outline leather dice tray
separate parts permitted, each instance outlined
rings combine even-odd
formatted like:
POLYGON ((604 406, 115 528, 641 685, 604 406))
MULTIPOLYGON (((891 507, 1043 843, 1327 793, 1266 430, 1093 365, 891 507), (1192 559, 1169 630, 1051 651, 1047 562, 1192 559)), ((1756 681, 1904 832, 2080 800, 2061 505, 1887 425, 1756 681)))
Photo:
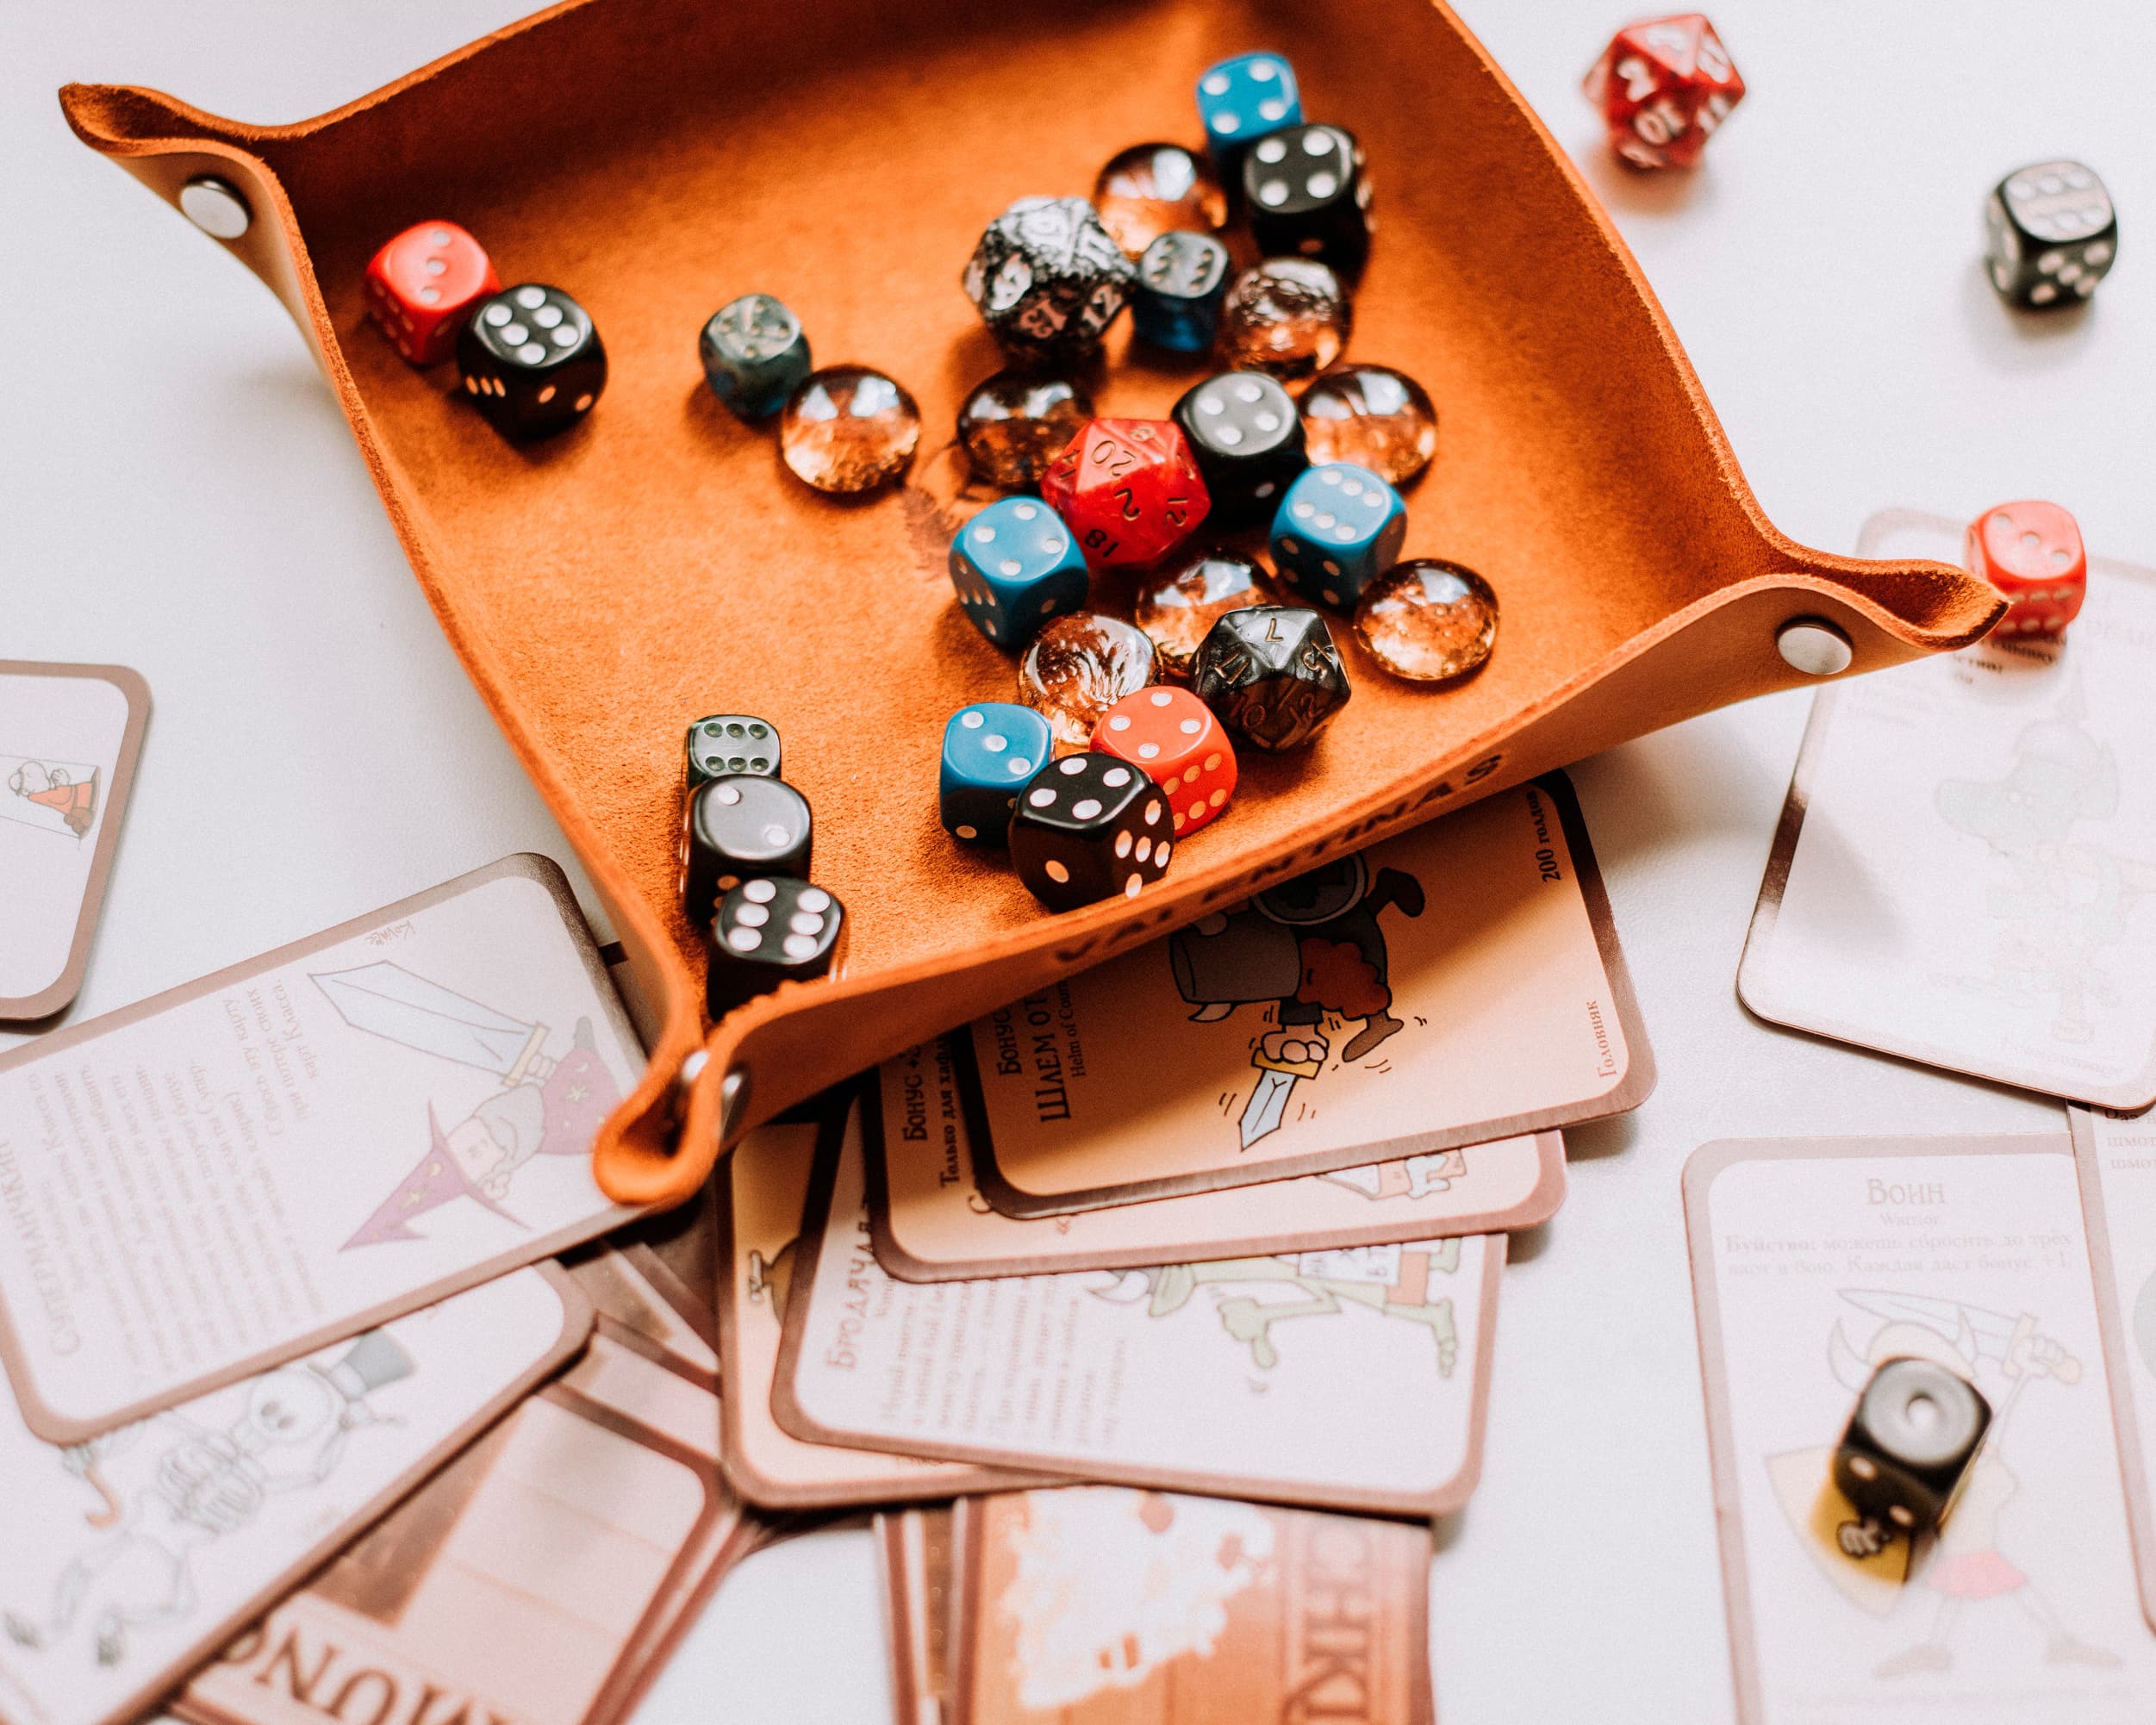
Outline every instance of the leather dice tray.
MULTIPOLYGON (((571 0, 315 121, 252 128, 140 89, 71 85, 61 98, 76 132, 170 202, 193 176, 221 177, 251 203, 252 225, 226 246, 279 295, 311 341, 440 623, 601 894, 658 1024, 648 1068, 596 1145, 601 1183, 623 1200, 678 1202, 746 1126, 888 1055, 1313 862, 1657 726, 1803 680, 1777 653, 1777 630, 1800 615, 1830 620, 1866 671, 1974 640, 2001 607, 1990 588, 1945 564, 1864 563, 1798 547, 1764 519, 1670 327, 1610 221, 1518 93, 1448 10, 1414 0, 1097 0, 1082 7, 1013 0, 811 0, 787 8, 680 0, 571 0), (1355 699, 1310 754, 1247 762, 1237 805, 1142 899, 1047 915, 997 861, 951 844, 935 822, 933 782, 943 720, 965 701, 1009 697, 1013 670, 952 603, 937 491, 959 401, 1000 363, 956 283, 979 229, 1017 196, 1085 191, 1106 158, 1136 140, 1194 137, 1193 78, 1213 59, 1263 46, 1293 59, 1311 115, 1351 125, 1369 147, 1380 227, 1349 355, 1399 365, 1426 384, 1443 416, 1438 459, 1411 495, 1409 552, 1457 557, 1489 576, 1505 607, 1495 657, 1464 687, 1436 692, 1391 681, 1349 645, 1355 699), (816 874, 851 909, 851 952, 839 981, 789 987, 706 1025, 699 939, 675 906, 678 762, 686 724, 708 711, 758 712, 782 726, 788 774, 816 810, 816 874), (385 237, 429 216, 462 221, 487 246, 504 278, 564 286, 593 313, 612 361, 608 390, 583 427, 533 448, 508 445, 457 397, 453 365, 415 373, 365 321, 363 268, 385 237), (874 364, 908 384, 925 416, 915 484, 854 503, 814 495, 781 471, 773 434, 732 420, 701 379, 695 337, 713 308, 751 288, 778 293, 803 316, 819 361, 874 364)), ((1102 412, 1162 414, 1193 374, 1136 360, 1107 371, 1102 412)))

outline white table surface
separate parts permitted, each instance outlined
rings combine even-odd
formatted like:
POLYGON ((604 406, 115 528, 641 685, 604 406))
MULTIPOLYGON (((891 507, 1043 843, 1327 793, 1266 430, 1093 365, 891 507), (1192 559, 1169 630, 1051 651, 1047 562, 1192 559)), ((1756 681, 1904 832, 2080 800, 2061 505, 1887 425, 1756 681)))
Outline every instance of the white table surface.
MULTIPOLYGON (((438 632, 327 389, 281 307, 226 256, 66 133, 52 92, 66 79, 143 83, 252 121, 296 120, 363 92, 516 15, 517 0, 191 0, 185 5, 17 3, 0 9, 6 411, 0 421, 0 657, 126 663, 148 677, 155 710, 78 1017, 109 1010, 525 848, 577 865, 438 632)), ((2128 0, 1965 0, 1953 7, 1855 0, 1719 0, 1713 14, 1752 90, 1697 174, 1639 179, 1609 163, 1576 81, 1625 11, 1608 0, 1462 0, 1461 9, 1607 200, 1684 339, 1768 515, 1801 542, 1848 550, 1867 514, 1893 502, 1963 516, 2010 496, 2051 495, 2073 508, 2097 551, 2156 562, 2156 268, 2135 240, 2156 204, 2147 67, 2156 63, 2156 9, 2128 0), (2088 314, 2037 326, 2003 313, 1975 263, 1983 195, 2007 168, 2059 153, 2097 165, 2124 211, 2123 260, 2088 314)), ((1732 993, 1735 966, 1806 710, 1800 693, 1715 714, 1581 764, 1574 772, 1655 1049, 1661 1088, 1634 1117, 1571 1136, 1573 1192, 1560 1216, 1516 1247, 1505 1281, 1486 1469, 1473 1505, 1440 1528, 1431 1644, 1441 1715, 1452 1725, 1524 1719, 1716 1722, 1733 1710, 1678 1181, 1685 1157, 1717 1137, 2047 1130, 2062 1118, 2042 1101, 1777 1031, 1748 1018, 1732 993)), ((720 1718, 877 1722, 888 1709, 868 1535, 832 1530, 755 1557, 732 1577, 640 1716, 655 1725, 720 1718)))

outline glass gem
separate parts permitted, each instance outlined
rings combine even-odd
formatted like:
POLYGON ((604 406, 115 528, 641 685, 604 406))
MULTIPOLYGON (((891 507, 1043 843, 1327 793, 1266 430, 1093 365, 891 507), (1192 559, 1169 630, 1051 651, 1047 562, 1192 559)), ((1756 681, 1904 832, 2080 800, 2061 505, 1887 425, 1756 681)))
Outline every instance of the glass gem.
POLYGON ((1221 312, 1218 340, 1220 355, 1227 368, 1260 370, 1286 380, 1308 377, 1330 365, 1342 352, 1351 329, 1351 311, 1347 294, 1338 277, 1324 265, 1308 259, 1275 258, 1242 272, 1230 290, 1221 312))
POLYGON ((1396 487, 1424 470, 1435 454, 1437 432, 1436 413, 1425 390, 1407 375, 1380 364, 1348 364, 1330 368, 1313 380, 1302 397, 1300 410, 1310 458, 1314 464, 1349 462, 1368 468, 1396 487))
POLYGON ((1135 599, 1134 615, 1137 626, 1153 642, 1164 672, 1180 681, 1188 680, 1199 647, 1217 620, 1232 611, 1267 601, 1259 587, 1259 568, 1251 559, 1217 547, 1186 551, 1162 565, 1145 580, 1135 599))
POLYGON ((1113 157, 1098 176, 1093 198, 1101 222, 1128 257, 1138 258, 1158 235, 1171 231, 1215 233, 1225 225, 1228 202, 1208 164, 1181 145, 1155 142, 1130 146, 1113 157))
POLYGON ((1499 620, 1498 597, 1482 576, 1465 566, 1437 559, 1411 559, 1393 566, 1367 589, 1355 613, 1355 631, 1364 645, 1384 668, 1407 681, 1439 682, 1459 677, 1479 668, 1492 651, 1499 620))
POLYGON ((909 464, 919 436, 919 414, 914 400, 902 386, 883 373, 865 368, 840 366, 814 371, 801 382, 787 402, 780 426, 780 444, 786 464, 797 476, 819 490, 837 494, 861 493, 900 476, 909 464))
POLYGON ((1069 380, 1006 371, 991 377, 975 389, 962 408, 957 423, 957 433, 976 476, 989 484, 1012 489, 1037 487, 1049 463, 1067 446, 1094 414, 1092 399, 1080 385, 1069 380))
POLYGON ((1059 753, 1086 749, 1100 719, 1116 701, 1155 681, 1156 655, 1152 641, 1134 626, 1098 613, 1081 612, 1053 620, 1043 626, 1022 657, 1018 675, 1019 701, 1045 716, 1059 753))

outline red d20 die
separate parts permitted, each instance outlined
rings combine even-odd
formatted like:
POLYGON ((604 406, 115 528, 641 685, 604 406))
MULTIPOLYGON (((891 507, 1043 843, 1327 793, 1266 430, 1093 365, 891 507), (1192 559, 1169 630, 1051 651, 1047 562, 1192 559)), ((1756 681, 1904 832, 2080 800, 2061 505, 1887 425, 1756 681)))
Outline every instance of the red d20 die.
POLYGON ((1236 755, 1223 726, 1205 703, 1183 688, 1152 685, 1120 699, 1106 710, 1095 729, 1090 747, 1135 764, 1156 782, 1168 800, 1175 833, 1185 836, 1220 814, 1233 795, 1238 776, 1236 755))
POLYGON ((1746 87, 1707 18, 1696 12, 1632 24, 1617 33, 1582 84, 1586 96, 1603 115, 1616 153, 1636 165, 1651 168, 1692 165, 1698 160, 1707 139, 1743 97, 1746 87))
POLYGON ((2010 601, 2009 608, 1992 631, 1997 636, 2045 634, 2055 637, 2072 621, 2084 601, 2087 582, 2086 557, 2077 521, 2066 509, 2048 501, 2022 501, 1997 506, 1972 521, 1967 531, 1965 557, 1970 570, 1995 587, 2010 601))
POLYGON ((467 230, 448 221, 431 221, 408 228, 388 241, 371 259, 366 272, 368 312, 408 360, 416 365, 430 365, 448 358, 467 314, 477 301, 499 291, 502 285, 488 255, 467 230))
POLYGON ((1069 525, 1089 566, 1143 564, 1160 560, 1182 542, 1205 518, 1211 505, 1208 492, 1181 428, 1168 420, 1096 419, 1090 420, 1049 467, 1041 482, 1042 495, 1069 525))

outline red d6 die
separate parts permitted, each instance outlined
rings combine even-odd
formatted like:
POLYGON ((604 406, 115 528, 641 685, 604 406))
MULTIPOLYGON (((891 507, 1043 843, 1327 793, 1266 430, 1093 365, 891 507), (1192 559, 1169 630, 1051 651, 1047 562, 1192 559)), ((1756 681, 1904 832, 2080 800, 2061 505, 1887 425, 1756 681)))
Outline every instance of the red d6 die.
POLYGON ((1113 755, 1137 766, 1156 782, 1168 800, 1175 833, 1193 831, 1221 813, 1234 793, 1237 777, 1237 758, 1225 732, 1212 711, 1189 690, 1153 685, 1122 698, 1108 708, 1095 728, 1091 746, 1094 751, 1113 755))
POLYGON ((408 228, 388 241, 371 259, 366 272, 368 312, 408 361, 417 365, 431 365, 449 357, 467 313, 477 301, 499 291, 502 286, 487 253, 467 231, 452 223, 433 220, 408 228))
POLYGON ((1968 527, 1965 556, 1970 570, 2001 591, 2010 605, 1992 632, 1997 635, 2059 634, 2075 619, 2084 600, 2087 582, 2086 557, 2077 522, 2068 510, 2048 501, 2026 501, 1998 505, 1978 518, 1968 527))
POLYGON ((1181 428, 1168 420, 1092 419, 1050 466, 1040 482, 1043 495, 1069 525, 1089 566, 1150 564, 1175 550, 1205 518, 1211 505, 1208 492, 1181 428))
POLYGON ((1706 17, 1696 12, 1636 23, 1619 31, 1584 81, 1583 90, 1605 119, 1613 147, 1620 156, 1641 167, 1688 166, 1697 162, 1709 137, 1746 93, 1743 82, 1706 17))

